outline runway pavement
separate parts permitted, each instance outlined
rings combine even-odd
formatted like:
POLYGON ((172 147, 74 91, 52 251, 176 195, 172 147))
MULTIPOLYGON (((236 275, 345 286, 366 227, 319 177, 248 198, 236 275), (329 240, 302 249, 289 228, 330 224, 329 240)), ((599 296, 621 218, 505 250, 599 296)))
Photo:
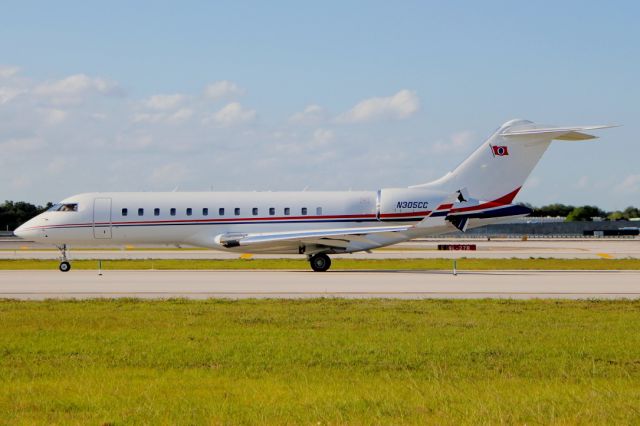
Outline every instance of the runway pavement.
POLYGON ((455 276, 450 272, 438 271, 364 271, 319 273, 298 271, 105 271, 101 277, 97 271, 73 271, 66 273, 52 271, 0 271, 0 298, 43 300, 48 298, 71 299, 135 297, 140 298, 302 298, 325 297, 358 298, 511 298, 519 299, 544 298, 578 299, 589 298, 640 298, 640 271, 501 271, 463 272, 455 276))
MULTIPOLYGON (((496 239, 489 241, 485 239, 422 239, 396 245, 368 253, 364 252, 335 256, 338 257, 383 259, 381 258, 457 258, 461 257, 486 258, 524 258, 535 257, 558 258, 640 258, 640 239, 548 239, 521 241, 516 239, 496 239), (437 251, 438 244, 476 244, 477 251, 437 251)), ((117 259, 231 259, 238 258, 240 254, 211 250, 201 250, 170 248, 166 246, 130 247, 111 246, 103 249, 70 247, 70 259, 100 259, 104 260, 117 259)), ((57 259, 60 253, 51 246, 29 242, 15 238, 0 239, 0 259, 57 259)), ((300 258, 300 255, 255 255, 254 258, 276 258, 291 257, 300 258)))

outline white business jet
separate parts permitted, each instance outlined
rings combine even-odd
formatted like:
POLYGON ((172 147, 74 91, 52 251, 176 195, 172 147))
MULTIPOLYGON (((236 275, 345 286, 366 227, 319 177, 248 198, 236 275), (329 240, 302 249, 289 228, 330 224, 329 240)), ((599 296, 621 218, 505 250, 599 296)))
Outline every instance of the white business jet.
POLYGON ((529 214, 531 209, 511 203, 552 140, 577 141, 596 138, 584 132, 613 126, 544 126, 525 120, 512 120, 504 124, 459 166, 436 181, 404 188, 386 188, 375 191, 315 192, 130 192, 88 193, 71 196, 16 229, 14 234, 25 239, 54 244, 61 250, 60 270, 66 272, 72 268, 67 258, 67 247, 79 244, 186 244, 241 253, 305 254, 313 271, 327 271, 332 263, 328 254, 365 251, 422 237, 481 226, 529 214))

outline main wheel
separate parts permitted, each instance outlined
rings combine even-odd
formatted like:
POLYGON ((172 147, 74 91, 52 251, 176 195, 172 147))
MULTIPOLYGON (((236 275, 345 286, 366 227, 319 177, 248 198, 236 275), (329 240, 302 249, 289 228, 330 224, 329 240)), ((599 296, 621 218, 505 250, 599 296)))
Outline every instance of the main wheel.
POLYGON ((62 261, 59 266, 59 270, 63 272, 68 272, 71 268, 71 266, 69 262, 67 261, 62 261))
POLYGON ((311 268, 316 272, 324 272, 329 269, 331 265, 331 261, 328 255, 324 254, 325 253, 321 253, 312 256, 309 260, 311 268))

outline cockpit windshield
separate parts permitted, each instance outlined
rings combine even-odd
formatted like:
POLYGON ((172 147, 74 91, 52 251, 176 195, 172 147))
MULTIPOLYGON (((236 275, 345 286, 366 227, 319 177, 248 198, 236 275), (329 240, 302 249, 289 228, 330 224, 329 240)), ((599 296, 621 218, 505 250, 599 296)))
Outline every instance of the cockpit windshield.
POLYGON ((52 212, 54 211, 67 212, 74 212, 78 211, 78 204, 76 203, 57 203, 59 204, 55 204, 46 211, 52 212))

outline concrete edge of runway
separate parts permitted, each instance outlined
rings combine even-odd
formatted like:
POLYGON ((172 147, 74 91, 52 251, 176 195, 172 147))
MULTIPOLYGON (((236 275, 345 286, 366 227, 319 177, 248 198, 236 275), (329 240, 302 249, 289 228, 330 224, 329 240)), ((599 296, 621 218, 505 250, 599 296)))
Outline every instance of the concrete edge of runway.
POLYGON ((177 299, 198 300, 222 299, 235 300, 251 299, 268 300, 323 299, 373 299, 422 300, 436 299, 455 300, 532 300, 536 299, 541 300, 635 300, 640 299, 640 294, 619 294, 597 293, 587 295, 583 294, 557 293, 550 294, 540 293, 440 293, 373 294, 369 293, 357 294, 338 294, 308 293, 303 294, 279 293, 260 294, 254 293, 187 293, 171 294, 147 293, 143 294, 137 293, 128 294, 124 293, 113 294, 99 293, 48 294, 44 293, 33 294, 27 293, 18 293, 16 294, 0 294, 0 300, 13 301, 29 301, 65 300, 69 301, 131 299, 150 300, 173 300, 177 299))
POLYGON ((164 299, 177 298, 200 299, 217 298, 234 299, 370 298, 419 299, 433 298, 462 299, 640 299, 640 271, 465 271, 455 275, 448 271, 337 271, 325 273, 298 271, 106 271, 101 276, 95 271, 72 271, 67 273, 45 270, 32 271, 0 271, 0 299, 38 300, 57 299, 133 298, 146 299, 164 299))

